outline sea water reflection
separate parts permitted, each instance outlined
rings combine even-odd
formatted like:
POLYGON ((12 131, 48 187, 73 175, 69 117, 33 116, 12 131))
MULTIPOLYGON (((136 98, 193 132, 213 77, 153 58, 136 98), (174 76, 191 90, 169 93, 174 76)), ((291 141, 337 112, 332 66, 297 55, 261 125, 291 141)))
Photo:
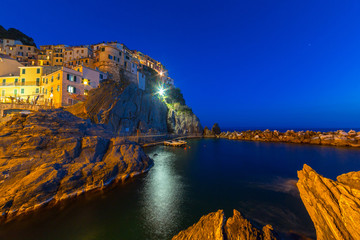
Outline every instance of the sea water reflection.
POLYGON ((334 179, 341 173, 360 170, 360 149, 307 145, 237 141, 221 139, 188 140, 189 149, 156 146, 145 150, 154 160, 155 166, 147 173, 99 192, 88 193, 70 201, 66 201, 55 207, 42 209, 24 217, 0 226, 0 239, 37 239, 119 239, 123 240, 142 239, 156 240, 169 239, 180 231, 194 224, 201 216, 223 208, 228 217, 232 215, 232 210, 237 209, 246 217, 260 224, 271 224, 275 229, 291 239, 292 234, 304 235, 315 239, 315 233, 313 225, 302 203, 295 185, 298 170, 306 163, 326 177, 334 179))
POLYGON ((144 223, 147 229, 152 229, 154 236, 164 236, 165 233, 172 229, 176 229, 179 224, 181 213, 180 214, 183 197, 182 199, 184 185, 181 178, 182 178, 177 172, 175 167, 176 157, 176 153, 169 151, 162 151, 156 154, 156 166, 145 181, 144 188, 144 193, 142 196, 142 213, 144 217, 144 223))

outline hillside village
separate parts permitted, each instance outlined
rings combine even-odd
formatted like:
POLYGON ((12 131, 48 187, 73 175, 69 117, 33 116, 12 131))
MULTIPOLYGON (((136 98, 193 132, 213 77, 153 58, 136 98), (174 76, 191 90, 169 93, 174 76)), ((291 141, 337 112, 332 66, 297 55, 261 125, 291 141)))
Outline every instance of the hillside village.
POLYGON ((68 106, 73 105, 80 101, 83 101, 90 90, 98 87, 101 82, 108 79, 124 80, 135 83, 142 90, 146 90, 146 72, 153 71, 157 76, 157 80, 164 84, 174 86, 174 81, 169 77, 168 72, 163 64, 147 55, 137 50, 131 50, 122 43, 114 42, 106 42, 89 45, 73 46, 69 46, 64 44, 58 45, 44 45, 37 48, 35 44, 29 45, 24 44, 20 39, 1 38, 0 41, 0 102, 5 103, 24 103, 57 107, 68 106))

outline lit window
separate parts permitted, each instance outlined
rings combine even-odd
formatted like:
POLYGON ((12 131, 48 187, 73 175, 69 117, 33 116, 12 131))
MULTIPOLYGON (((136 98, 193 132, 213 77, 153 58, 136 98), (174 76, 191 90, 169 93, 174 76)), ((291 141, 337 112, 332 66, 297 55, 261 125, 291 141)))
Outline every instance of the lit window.
POLYGON ((69 85, 67 88, 67 91, 70 93, 76 93, 76 88, 72 86, 69 85))

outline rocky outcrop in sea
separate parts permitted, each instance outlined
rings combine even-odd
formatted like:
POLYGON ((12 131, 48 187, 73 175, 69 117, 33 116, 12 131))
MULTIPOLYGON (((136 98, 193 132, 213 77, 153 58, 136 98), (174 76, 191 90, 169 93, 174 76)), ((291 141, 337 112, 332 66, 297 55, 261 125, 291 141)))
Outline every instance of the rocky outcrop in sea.
POLYGON ((113 138, 113 133, 108 131, 101 126, 93 124, 88 120, 81 119, 64 110, 58 109, 54 110, 44 110, 27 115, 17 115, 0 127, 0 217, 12 216, 33 210, 45 204, 57 202, 106 185, 117 180, 124 180, 129 177, 145 172, 153 165, 153 161, 145 154, 140 146, 134 143, 127 142, 120 138, 113 138))
POLYGON ((297 184, 301 198, 315 226, 317 238, 319 240, 341 240, 360 239, 360 172, 352 172, 341 175, 337 177, 337 182, 324 177, 315 172, 312 168, 305 164, 302 170, 298 172, 299 180, 297 184))
POLYGON ((205 239, 220 240, 239 240, 237 239, 246 240, 277 240, 276 233, 274 233, 271 225, 266 225, 260 230, 256 228, 236 210, 233 211, 233 216, 226 220, 223 210, 219 210, 216 212, 211 213, 200 218, 200 220, 192 226, 187 229, 182 231, 171 239, 174 240, 201 240, 205 239))
POLYGON ((259 130, 249 130, 247 131, 222 132, 219 134, 214 134, 208 131, 203 133, 205 137, 213 137, 237 140, 259 141, 270 142, 278 142, 297 143, 301 143, 323 145, 341 146, 360 147, 360 133, 353 130, 346 132, 342 130, 331 132, 302 131, 294 132, 296 131, 290 130, 284 132, 280 132, 276 130, 272 131, 268 130, 263 131, 259 130))

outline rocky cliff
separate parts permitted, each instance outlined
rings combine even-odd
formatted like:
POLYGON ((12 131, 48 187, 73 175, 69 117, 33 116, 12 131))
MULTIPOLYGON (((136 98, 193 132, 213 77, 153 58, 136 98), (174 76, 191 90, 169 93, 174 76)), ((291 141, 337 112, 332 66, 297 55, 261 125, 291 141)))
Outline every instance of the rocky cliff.
POLYGON ((273 240, 277 239, 273 230, 271 226, 269 225, 264 226, 262 230, 257 229, 236 210, 234 210, 234 215, 227 220, 222 209, 218 211, 202 217, 201 218, 198 223, 197 223, 173 237, 173 240, 202 240, 204 239, 221 240, 273 240))
POLYGON ((336 181, 324 177, 315 172, 312 168, 307 165, 304 165, 303 169, 298 172, 299 180, 297 184, 300 194, 302 200, 315 226, 317 238, 319 240, 341 240, 360 239, 360 172, 352 172, 338 176, 336 181))
POLYGON ((17 115, 0 127, 0 216, 11 216, 32 210, 49 202, 56 202, 108 184, 113 181, 123 179, 147 171, 153 164, 152 160, 146 156, 141 147, 135 144, 123 141, 119 138, 112 138, 112 133, 99 126, 77 117, 66 111, 58 109, 37 112, 29 115, 17 115))
POLYGON ((109 129, 117 134, 135 134, 138 128, 143 133, 151 132, 154 133, 175 133, 179 134, 188 133, 200 133, 202 130, 199 119, 190 111, 184 111, 183 108, 176 107, 172 107, 152 92, 148 91, 144 91, 140 89, 133 83, 126 85, 112 81, 104 82, 101 87, 90 91, 87 101, 67 108, 67 110, 80 117, 85 118, 89 118, 95 123, 105 124, 109 129))

